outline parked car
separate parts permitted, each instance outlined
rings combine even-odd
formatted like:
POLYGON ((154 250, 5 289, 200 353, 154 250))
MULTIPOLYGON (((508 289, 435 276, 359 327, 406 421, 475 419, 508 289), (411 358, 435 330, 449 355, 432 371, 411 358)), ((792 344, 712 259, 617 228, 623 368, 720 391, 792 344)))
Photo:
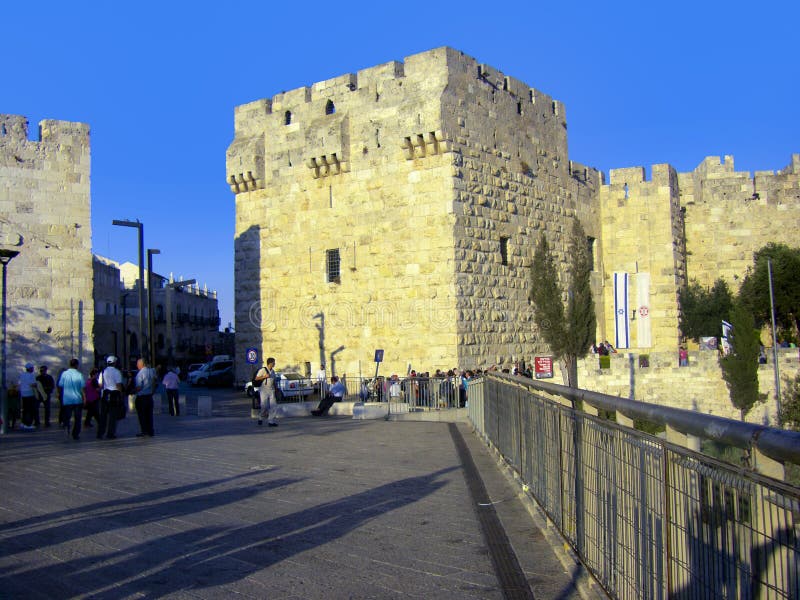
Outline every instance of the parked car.
POLYGON ((234 384, 234 370, 231 362, 231 366, 225 367, 227 368, 218 369, 216 365, 209 371, 207 376, 206 385, 210 387, 214 386, 221 387, 232 387, 234 384))
MULTIPOLYGON (((288 372, 286 373, 276 373, 276 377, 278 381, 278 391, 277 395, 279 400, 283 397, 304 397, 312 394, 314 389, 311 380, 297 373, 288 372)), ((252 381, 248 381, 245 385, 244 391, 248 397, 253 397, 257 390, 252 386, 252 381)))
POLYGON ((230 379, 229 385, 233 384, 233 361, 219 361, 204 364, 200 369, 190 372, 187 378, 188 382, 192 385, 204 386, 209 385, 220 384, 215 382, 227 380, 228 376, 223 374, 224 371, 228 370, 230 379))
POLYGON ((189 374, 202 368, 205 364, 206 363, 192 363, 194 364, 189 364, 186 370, 183 374, 183 379, 188 379, 189 374))

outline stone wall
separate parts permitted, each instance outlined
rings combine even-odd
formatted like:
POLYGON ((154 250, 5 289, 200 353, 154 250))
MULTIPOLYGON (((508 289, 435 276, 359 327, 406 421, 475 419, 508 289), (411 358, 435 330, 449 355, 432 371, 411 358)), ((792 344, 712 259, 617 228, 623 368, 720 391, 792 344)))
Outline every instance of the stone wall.
POLYGON ((694 171, 679 175, 681 204, 685 208, 686 242, 690 252, 687 261, 688 277, 709 288, 718 277, 725 279, 733 291, 737 290, 748 268, 752 267, 754 252, 771 242, 782 243, 792 247, 798 247, 797 227, 800 222, 800 154, 793 154, 789 165, 776 173, 769 171, 756 172, 754 178, 747 172, 735 172, 733 157, 707 157, 694 171))
MULTIPOLYGON (((236 109, 236 138, 228 151, 229 183, 236 194, 236 289, 237 357, 243 357, 245 348, 256 347, 263 358, 274 354, 280 367, 303 371, 327 362, 329 372, 370 373, 374 349, 385 349, 385 368, 405 373, 408 363, 451 366, 456 354, 453 228, 455 223, 452 149, 442 133, 440 99, 448 80, 444 49, 318 83, 236 109), (337 278, 327 264, 338 254, 337 278)), ((240 360, 238 377, 248 377, 250 368, 240 360)))
POLYGON ((0 115, 0 236, 3 246, 21 251, 8 266, 8 363, 9 383, 14 383, 25 362, 48 364, 54 374, 74 356, 87 366, 93 359, 92 333, 94 316, 90 210, 90 159, 89 128, 85 124, 43 119, 39 124, 39 140, 29 141, 27 118, 16 115, 0 115))
POLYGON ((600 236, 590 186, 599 186, 599 172, 576 165, 574 177, 567 153, 565 112, 563 104, 453 49, 441 48, 238 107, 235 116, 235 138, 227 153, 228 181, 236 197, 236 289, 237 357, 251 346, 278 358, 278 366, 303 370, 336 360, 338 372, 369 372, 374 349, 385 349, 385 371, 482 366, 488 359, 504 365, 545 348, 533 328, 529 296, 529 266, 538 236, 543 231, 561 259, 574 215, 583 218, 589 236, 600 236), (328 281, 325 259, 336 249, 342 262, 337 282, 328 281))
MULTIPOLYGON (((739 411, 731 405, 728 389, 722 377, 717 353, 706 351, 689 351, 689 366, 680 368, 677 352, 657 352, 648 354, 649 367, 643 368, 639 366, 640 352, 619 352, 610 356, 610 369, 599 369, 599 357, 592 355, 579 362, 579 379, 580 387, 594 391, 630 398, 633 386, 633 399, 641 401, 690 410, 697 410, 705 413, 728 418, 740 419, 739 411)), ((774 388, 774 370, 770 351, 768 364, 759 365, 759 392, 768 394, 768 400, 764 403, 756 405, 746 417, 748 422, 777 424, 774 388)), ((795 377, 800 370, 800 362, 797 348, 778 349, 781 386, 785 389, 785 379, 795 377)), ((561 382, 560 368, 554 382, 561 382)))

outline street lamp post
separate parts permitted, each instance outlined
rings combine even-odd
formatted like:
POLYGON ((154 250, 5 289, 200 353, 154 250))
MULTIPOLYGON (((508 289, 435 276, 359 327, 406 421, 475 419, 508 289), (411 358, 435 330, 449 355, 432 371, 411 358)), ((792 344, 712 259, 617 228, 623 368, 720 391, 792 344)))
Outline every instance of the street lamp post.
POLYGON ((148 338, 149 358, 151 366, 155 366, 155 355, 154 324, 153 298, 152 281, 152 256, 160 253, 160 249, 147 249, 147 267, 148 271, 147 276, 148 302, 148 338))
MULTIPOLYGON (((144 303, 145 305, 144 294, 144 272, 143 223, 138 221, 118 220, 113 220, 111 225, 138 228, 138 256, 139 278, 139 319, 138 332, 140 349, 143 343, 144 303)), ((130 365, 125 365, 126 370, 130 365)))
POLYGON ((171 309, 173 290, 182 288, 182 287, 194 284, 197 281, 194 279, 185 280, 176 282, 171 282, 166 285, 165 297, 166 311, 166 327, 168 359, 168 365, 172 367, 173 353, 173 340, 172 331, 173 325, 171 309))
POLYGON ((0 425, 0 434, 6 434, 8 417, 7 412, 8 407, 7 394, 7 321, 6 310, 7 288, 7 265, 13 258, 19 254, 19 251, 6 249, 0 249, 0 263, 2 263, 2 355, 1 359, 2 365, 2 380, 0 383, 0 410, 2 418, 2 425, 0 425))

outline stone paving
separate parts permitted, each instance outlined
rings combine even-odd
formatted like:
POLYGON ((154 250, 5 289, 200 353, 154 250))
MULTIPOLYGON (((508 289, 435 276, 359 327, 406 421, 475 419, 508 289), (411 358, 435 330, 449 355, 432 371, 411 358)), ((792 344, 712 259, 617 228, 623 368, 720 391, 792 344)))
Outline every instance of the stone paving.
MULTIPOLYGON (((0 439, 0 598, 434 598, 502 598, 505 594, 498 582, 452 436, 454 426, 443 423, 367 421, 304 418, 284 419, 278 428, 257 427, 248 417, 246 401, 224 400, 211 418, 156 416, 156 437, 137 439, 135 414, 121 423, 116 441, 96 440, 91 428, 75 443, 57 428, 34 432, 12 432, 0 439)), ((536 598, 578 598, 575 583, 523 507, 516 492, 467 425, 456 426, 468 446, 536 598)))

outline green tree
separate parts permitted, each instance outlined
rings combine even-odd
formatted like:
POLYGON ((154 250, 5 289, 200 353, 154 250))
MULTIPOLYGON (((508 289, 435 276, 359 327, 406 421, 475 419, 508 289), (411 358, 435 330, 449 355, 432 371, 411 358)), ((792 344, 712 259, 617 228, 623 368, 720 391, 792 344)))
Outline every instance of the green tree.
POLYGON ((718 336, 720 332, 722 319, 728 320, 733 302, 733 298, 729 286, 723 279, 719 278, 714 283, 710 290, 702 288, 698 282, 693 280, 687 287, 680 291, 679 297, 681 310, 680 327, 683 335, 698 342, 701 337, 718 336))
POLYGON ((782 427, 796 430, 800 430, 800 372, 793 379, 785 378, 782 393, 781 411, 779 415, 779 421, 782 427))
POLYGON ((555 261, 543 233, 540 238, 534 256, 531 273, 531 299, 535 307, 534 321, 556 359, 561 360, 567 376, 567 384, 571 387, 578 387, 577 360, 587 354, 595 338, 596 328, 596 318, 590 283, 592 264, 585 233, 579 221, 575 218, 569 244, 569 262, 567 266, 566 314, 562 299, 564 295, 560 287, 555 261))
POLYGON ((719 359, 723 378, 727 384, 731 401, 734 407, 740 410, 740 415, 742 420, 757 402, 763 401, 767 395, 759 393, 758 372, 758 360, 760 348, 759 332, 755 327, 755 321, 751 312, 741 302, 736 302, 732 308, 730 321, 732 328, 732 332, 730 340, 732 348, 729 354, 719 359))
POLYGON ((749 269, 740 288, 739 297, 756 318, 756 325, 760 327, 771 323, 768 269, 768 259, 772 260, 774 302, 776 315, 776 328, 786 339, 794 339, 798 324, 797 318, 800 313, 800 248, 791 248, 782 244, 770 243, 755 253, 753 267, 749 269))

